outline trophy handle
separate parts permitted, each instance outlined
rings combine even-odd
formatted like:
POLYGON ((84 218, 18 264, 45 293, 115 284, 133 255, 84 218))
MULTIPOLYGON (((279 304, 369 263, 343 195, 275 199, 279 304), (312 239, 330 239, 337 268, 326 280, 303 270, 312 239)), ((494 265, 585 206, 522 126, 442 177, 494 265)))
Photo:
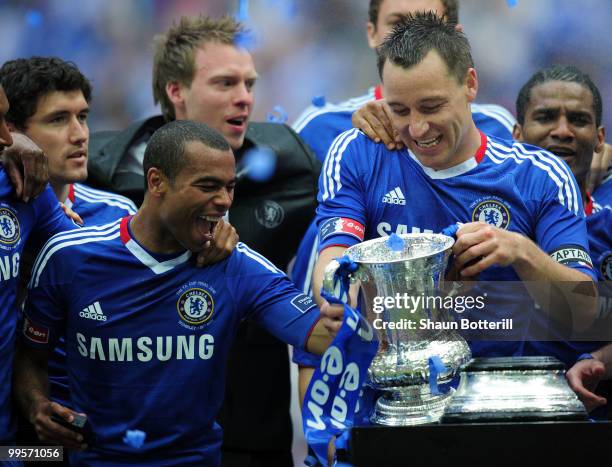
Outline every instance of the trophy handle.
POLYGON ((337 295, 341 295, 343 291, 337 291, 340 293, 336 294, 336 290, 335 283, 336 273, 340 267, 340 263, 334 258, 325 268, 324 273, 322 287, 325 292, 330 295, 335 296, 339 299, 342 298, 337 295))

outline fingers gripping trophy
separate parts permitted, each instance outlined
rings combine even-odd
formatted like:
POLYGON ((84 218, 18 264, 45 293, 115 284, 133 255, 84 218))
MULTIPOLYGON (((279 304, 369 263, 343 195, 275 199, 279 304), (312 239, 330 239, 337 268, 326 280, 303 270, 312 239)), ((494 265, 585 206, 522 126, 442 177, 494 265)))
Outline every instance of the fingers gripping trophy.
MULTIPOLYGON (((359 281, 363 299, 362 312, 377 333, 379 348, 368 370, 368 384, 384 394, 378 398, 371 420, 375 424, 395 426, 424 424, 438 421, 454 390, 440 391, 437 385, 450 382, 463 364, 471 359, 470 349, 461 335, 449 325, 453 320, 450 312, 442 306, 441 300, 427 299, 440 296, 440 289, 454 240, 446 235, 436 234, 407 234, 394 236, 366 241, 346 250, 344 255, 359 266, 350 278, 354 282, 359 281)), ((339 274, 340 263, 334 259, 325 270, 323 288, 329 294, 333 293, 335 277, 339 274)))

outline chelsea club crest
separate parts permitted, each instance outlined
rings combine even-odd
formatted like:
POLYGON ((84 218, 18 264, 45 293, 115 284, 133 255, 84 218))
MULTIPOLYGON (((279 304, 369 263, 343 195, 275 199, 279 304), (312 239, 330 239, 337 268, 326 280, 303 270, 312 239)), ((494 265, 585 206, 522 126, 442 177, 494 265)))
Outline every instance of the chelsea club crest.
POLYGON ((207 323, 212 317, 214 309, 214 302, 209 292, 201 288, 190 288, 182 293, 177 303, 177 310, 181 320, 191 326, 198 326, 207 323))
POLYGON ((0 244, 9 245, 15 244, 20 239, 20 225, 16 214, 11 210, 5 207, 0 207, 0 244))
POLYGON ((487 199, 477 204, 472 213, 472 221, 475 222, 479 221, 487 223, 506 230, 510 221, 510 216, 508 208, 502 202, 495 199, 487 199))

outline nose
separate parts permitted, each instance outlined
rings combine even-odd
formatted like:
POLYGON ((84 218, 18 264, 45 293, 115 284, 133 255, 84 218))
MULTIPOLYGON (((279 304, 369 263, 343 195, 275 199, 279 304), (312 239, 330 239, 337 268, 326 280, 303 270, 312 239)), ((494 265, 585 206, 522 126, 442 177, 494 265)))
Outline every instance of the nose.
POLYGON ((410 136, 414 139, 418 139, 423 137, 427 133, 429 129, 429 125, 427 121, 419 116, 414 117, 409 124, 409 130, 410 136))
POLYGON ((241 83, 237 88, 235 96, 235 104, 239 106, 246 106, 251 107, 254 101, 252 89, 245 83, 241 83))
POLYGON ((575 136, 569 123, 566 117, 563 116, 558 119, 557 123, 554 128, 551 132, 550 135, 557 138, 561 140, 572 140, 575 136))
POLYGON ((224 211, 229 210, 233 201, 233 191, 226 188, 223 188, 218 194, 215 198, 215 204, 224 211))
POLYGON ((5 120, 4 122, 3 118, 1 121, 0 119, 0 146, 7 147, 12 145, 13 143, 12 137, 5 120))
POLYGON ((72 122, 70 130, 70 139, 73 144, 79 145, 87 141, 89 137, 89 131, 88 126, 86 121, 81 122, 78 118, 72 122))

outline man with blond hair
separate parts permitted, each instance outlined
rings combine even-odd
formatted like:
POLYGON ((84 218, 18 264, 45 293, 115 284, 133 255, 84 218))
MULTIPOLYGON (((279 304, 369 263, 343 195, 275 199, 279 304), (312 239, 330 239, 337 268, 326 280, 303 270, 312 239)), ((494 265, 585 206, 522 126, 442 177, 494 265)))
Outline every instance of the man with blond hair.
MULTIPOLYGON (((248 33, 241 24, 230 18, 215 20, 202 16, 185 17, 156 39, 153 73, 153 92, 155 101, 161 104, 162 114, 134 124, 123 132, 92 135, 90 149, 90 183, 128 196, 138 202, 142 199, 144 183, 142 164, 145 147, 152 133, 168 120, 196 120, 207 124, 220 132, 228 141, 236 157, 238 178, 229 220, 245 243, 285 270, 314 212, 317 180, 320 166, 313 154, 287 125, 249 122, 254 102, 253 88, 258 77, 250 53, 238 46, 248 33), (250 149, 269 149, 276 155, 276 167, 271 177, 263 184, 243 176, 250 171, 244 156, 250 149)), ((289 367, 287 347, 255 324, 242 323, 229 358, 225 403, 220 415, 220 422, 224 429, 223 465, 292 465, 291 449, 292 433, 289 414, 290 396, 289 367)), ((208 184, 202 184, 201 190, 209 190, 208 184)))

